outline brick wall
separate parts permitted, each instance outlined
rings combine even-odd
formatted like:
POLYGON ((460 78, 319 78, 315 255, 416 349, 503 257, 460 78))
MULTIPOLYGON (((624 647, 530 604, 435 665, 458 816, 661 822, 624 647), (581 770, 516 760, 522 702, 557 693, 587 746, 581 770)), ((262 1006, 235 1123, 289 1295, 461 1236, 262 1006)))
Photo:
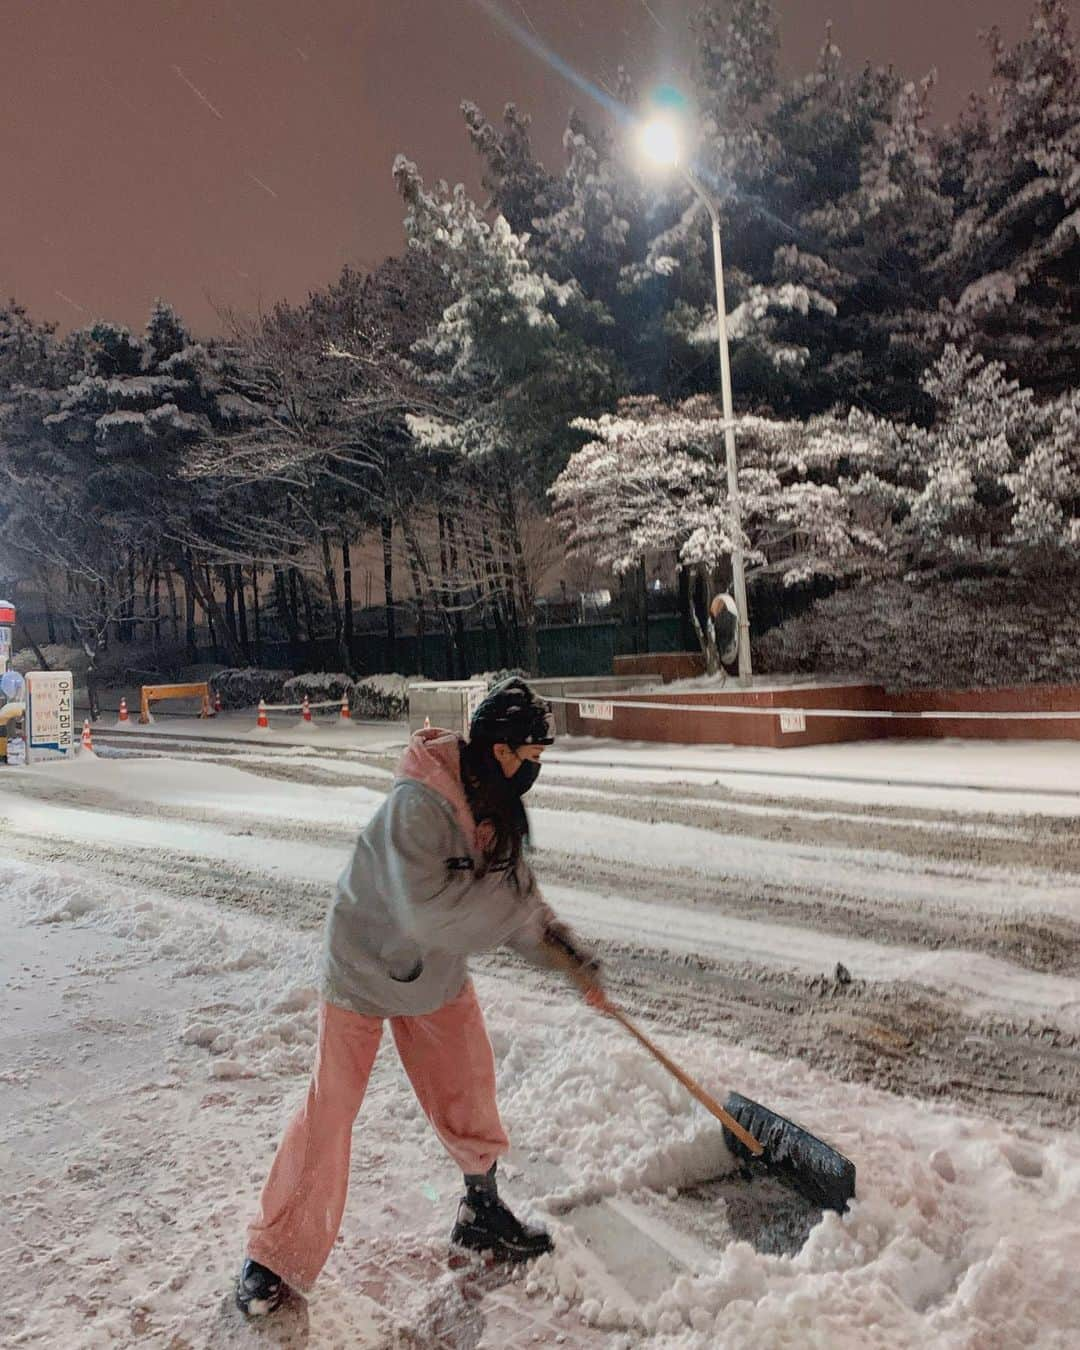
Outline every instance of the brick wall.
POLYGON ((682 692, 614 695, 619 704, 648 704, 652 707, 622 706, 611 708, 611 719, 583 718, 573 705, 567 709, 567 730, 570 734, 650 742, 751 745, 781 748, 870 739, 944 737, 975 739, 1080 739, 1080 719, 1025 721, 874 717, 872 712, 979 711, 1080 711, 1080 686, 1035 686, 996 690, 956 690, 890 694, 877 684, 843 684, 750 690, 728 689, 698 693, 682 692), (805 729, 783 731, 779 714, 771 716, 703 711, 707 708, 728 707, 867 709, 866 717, 805 717, 805 729), (688 705, 703 712, 686 711, 688 705))

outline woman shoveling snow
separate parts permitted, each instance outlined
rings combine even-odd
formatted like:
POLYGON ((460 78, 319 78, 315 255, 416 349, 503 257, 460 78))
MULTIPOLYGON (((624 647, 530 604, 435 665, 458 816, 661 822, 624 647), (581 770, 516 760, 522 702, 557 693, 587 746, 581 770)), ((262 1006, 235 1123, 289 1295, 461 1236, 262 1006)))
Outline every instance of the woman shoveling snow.
POLYGON ((448 732, 428 728, 413 735, 387 799, 360 835, 351 863, 341 878, 327 920, 315 1065, 306 1101, 287 1127, 261 1197, 259 1214, 248 1228, 247 1254, 236 1289, 237 1304, 246 1315, 268 1314, 279 1306, 287 1286, 308 1290, 321 1271, 338 1233, 346 1199, 352 1132, 387 1018, 410 1082, 439 1139, 464 1173, 465 1189, 450 1238, 452 1246, 491 1253, 497 1261, 525 1261, 553 1249, 547 1231, 521 1223, 497 1195, 496 1163, 509 1147, 496 1105, 493 1055, 466 962, 469 955, 507 944, 537 965, 565 971, 568 960, 593 1007, 607 1007, 594 962, 544 902, 522 850, 529 829, 521 797, 537 779, 543 748, 555 739, 551 709, 519 678, 493 688, 474 713, 467 742, 448 732))

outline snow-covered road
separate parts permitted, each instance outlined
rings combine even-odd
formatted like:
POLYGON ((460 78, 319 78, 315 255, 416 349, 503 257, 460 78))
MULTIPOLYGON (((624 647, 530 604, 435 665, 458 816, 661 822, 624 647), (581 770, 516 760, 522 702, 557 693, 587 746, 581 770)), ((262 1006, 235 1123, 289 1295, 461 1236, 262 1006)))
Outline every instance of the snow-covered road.
MULTIPOLYGON (((782 757, 723 774, 719 757, 664 775, 655 750, 619 749, 632 770, 568 748, 552 759, 534 796, 538 871, 553 904, 603 949, 613 990, 718 1094, 733 1085, 797 1116, 857 1158, 861 1199, 846 1219, 826 1218, 795 1260, 752 1250, 700 1194, 726 1155, 711 1121, 610 1025, 586 1014, 558 985, 500 953, 477 964, 522 1176, 510 1188, 526 1197, 531 1175, 564 1241, 523 1283, 479 1290, 453 1283, 437 1258, 455 1182, 404 1088, 392 1054, 381 1057, 358 1133, 351 1219, 315 1298, 282 1321, 274 1344, 460 1346, 591 1344, 1067 1346, 1076 1245, 1080 1149, 1063 1129, 1080 1118, 1080 845, 1070 798, 1074 757, 1034 770, 970 769, 959 787, 924 788, 914 759, 861 788, 778 775, 782 757), (1024 1225, 1041 1225, 1041 1263, 1024 1250, 1024 1225)), ((0 1088, 11 1103, 0 1140, 9 1193, 12 1344, 211 1346, 241 1343, 226 1297, 243 1225, 290 1102, 302 1087, 312 1048, 311 963, 326 899, 357 827, 377 805, 393 764, 389 737, 363 752, 165 742, 171 758, 104 758, 6 775, 0 787, 8 1010, 0 1044, 0 1088)))

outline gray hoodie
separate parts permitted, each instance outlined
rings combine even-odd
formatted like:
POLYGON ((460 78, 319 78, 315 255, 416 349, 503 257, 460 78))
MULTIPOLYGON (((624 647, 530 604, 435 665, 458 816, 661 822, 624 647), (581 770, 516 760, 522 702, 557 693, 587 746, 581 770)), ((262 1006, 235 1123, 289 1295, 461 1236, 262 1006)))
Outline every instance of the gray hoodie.
POLYGON ((475 871, 480 856, 475 827, 461 782, 459 741, 453 733, 428 728, 413 735, 387 798, 360 834, 351 862, 342 874, 327 918, 322 969, 322 993, 329 1002, 371 1017, 416 1016, 435 1011, 459 993, 467 978, 467 956, 507 944, 537 965, 549 966, 543 935, 550 924, 565 932, 541 897, 529 865, 522 859, 514 873, 494 870, 479 878, 475 871), (405 979, 421 964, 417 978, 405 979))

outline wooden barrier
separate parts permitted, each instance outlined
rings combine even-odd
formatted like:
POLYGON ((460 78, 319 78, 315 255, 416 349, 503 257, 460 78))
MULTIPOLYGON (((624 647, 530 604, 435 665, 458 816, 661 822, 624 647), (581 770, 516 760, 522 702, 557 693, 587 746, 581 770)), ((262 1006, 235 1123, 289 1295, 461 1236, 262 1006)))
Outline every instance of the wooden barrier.
POLYGON ((200 698, 201 702, 200 718, 207 718, 213 715, 211 711, 209 685, 205 682, 186 684, 176 684, 153 686, 142 686, 140 706, 140 724, 147 724, 150 720, 150 703, 173 698, 200 698))

